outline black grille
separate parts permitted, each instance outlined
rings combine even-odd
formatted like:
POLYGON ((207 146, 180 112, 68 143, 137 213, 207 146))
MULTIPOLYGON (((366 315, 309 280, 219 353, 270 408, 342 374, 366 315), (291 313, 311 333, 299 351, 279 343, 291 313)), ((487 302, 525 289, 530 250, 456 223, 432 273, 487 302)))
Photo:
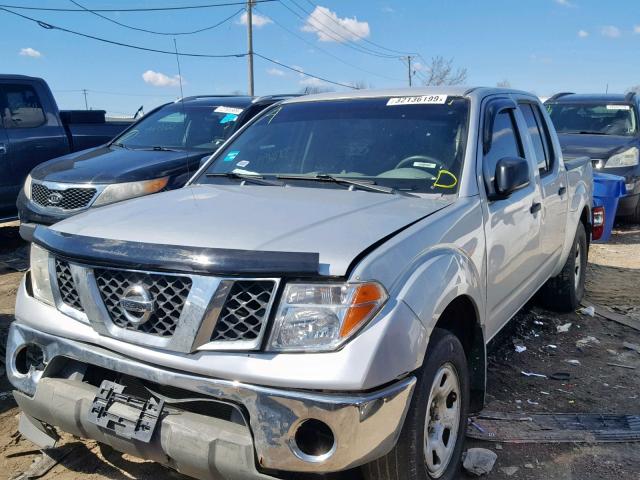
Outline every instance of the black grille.
POLYGON ((258 338, 263 324, 267 321, 268 307, 275 288, 275 281, 236 281, 232 287, 221 313, 211 338, 212 341, 250 341, 258 338))
POLYGON ((62 301, 67 305, 79 311, 84 312, 74 281, 72 277, 71 270, 68 262, 55 259, 55 265, 57 282, 62 301))
POLYGON ((96 192, 96 188, 70 188, 62 190, 58 190, 50 189, 43 184, 32 183, 32 200, 39 205, 45 207, 55 207, 67 210, 71 210, 83 208, 89 205, 96 192))
POLYGON ((134 330, 153 335, 165 337, 172 336, 176 328, 192 284, 191 278, 181 276, 103 269, 95 269, 94 273, 99 291, 112 320, 118 327, 134 330), (142 285, 147 289, 154 301, 154 310, 149 320, 140 325, 131 324, 125 316, 121 307, 120 301, 126 289, 136 285, 142 285))

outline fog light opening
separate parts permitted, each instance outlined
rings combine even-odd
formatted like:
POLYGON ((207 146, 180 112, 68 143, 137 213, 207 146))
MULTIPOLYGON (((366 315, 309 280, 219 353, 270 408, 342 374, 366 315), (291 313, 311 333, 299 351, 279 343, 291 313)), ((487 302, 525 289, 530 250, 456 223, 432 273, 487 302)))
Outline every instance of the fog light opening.
POLYGON ((32 343, 28 343, 21 348, 17 353, 15 357, 15 367, 18 373, 22 375, 28 375, 32 370, 37 371, 44 371, 45 362, 44 353, 41 347, 32 343))
POLYGON ((294 453, 303 460, 310 462, 321 462, 327 459, 334 453, 336 446, 335 437, 330 427, 322 421, 314 419, 309 419, 304 421, 298 426, 293 439, 294 449, 294 453))

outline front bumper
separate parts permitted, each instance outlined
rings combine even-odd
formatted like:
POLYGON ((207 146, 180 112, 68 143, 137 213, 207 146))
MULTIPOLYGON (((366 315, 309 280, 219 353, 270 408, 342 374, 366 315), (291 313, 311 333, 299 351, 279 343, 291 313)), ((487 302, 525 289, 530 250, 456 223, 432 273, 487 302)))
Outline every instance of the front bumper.
POLYGON ((14 322, 10 329, 7 347, 7 376, 17 389, 16 398, 24 413, 47 424, 58 426, 79 436, 95 438, 120 450, 167 464, 197 478, 238 478, 238 472, 246 472, 244 478, 268 478, 257 471, 332 472, 359 466, 382 456, 389 452, 397 442, 415 385, 415 377, 408 377, 374 392, 358 393, 325 393, 272 388, 213 378, 157 367, 94 345, 51 335, 14 322), (76 376, 64 377, 65 365, 70 359, 84 365, 99 367, 144 381, 170 386, 191 392, 197 397, 229 404, 244 412, 246 423, 243 431, 238 431, 238 425, 211 417, 205 422, 191 418, 189 412, 166 416, 149 444, 142 444, 106 433, 87 421, 86 411, 98 390, 76 376), (334 438, 334 444, 329 453, 318 456, 305 455, 295 442, 295 433, 302 423, 309 419, 319 420, 329 426, 334 438), (42 371, 31 370, 26 374, 20 374, 15 357, 29 344, 36 344, 43 350, 46 368, 42 371), (202 443, 196 450, 184 447, 194 442, 186 426, 200 424, 202 443), (223 444, 238 464, 236 469, 210 452, 219 450, 223 444))
MULTIPOLYGON (((20 190, 16 204, 21 223, 28 224, 36 224, 48 226, 70 217, 80 212, 74 211, 67 213, 55 213, 44 208, 37 207, 30 201, 26 197, 23 190, 20 190)), ((26 238, 25 238, 26 241, 32 241, 26 238)))

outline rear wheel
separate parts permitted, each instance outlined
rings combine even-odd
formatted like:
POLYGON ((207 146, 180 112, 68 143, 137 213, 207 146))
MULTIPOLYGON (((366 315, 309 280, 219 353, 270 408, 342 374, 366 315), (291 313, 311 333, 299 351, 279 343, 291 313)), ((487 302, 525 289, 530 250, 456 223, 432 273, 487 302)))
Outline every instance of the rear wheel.
POLYGON ((387 455, 363 467, 364 477, 368 480, 452 480, 458 478, 468 409, 469 385, 467 362, 464 350, 457 337, 445 330, 435 329, 431 337, 429 349, 422 368, 417 375, 417 383, 401 435, 395 448, 387 455))
POLYGON ((566 312, 574 310, 578 306, 584 295, 585 287, 585 280, 587 261, 587 242, 586 233, 583 224, 579 223, 569 255, 563 268, 559 275, 548 280, 541 290, 541 299, 544 306, 550 309, 561 312, 566 312))
POLYGON ((628 217, 628 222, 636 224, 640 224, 640 199, 639 199, 633 214, 628 217))

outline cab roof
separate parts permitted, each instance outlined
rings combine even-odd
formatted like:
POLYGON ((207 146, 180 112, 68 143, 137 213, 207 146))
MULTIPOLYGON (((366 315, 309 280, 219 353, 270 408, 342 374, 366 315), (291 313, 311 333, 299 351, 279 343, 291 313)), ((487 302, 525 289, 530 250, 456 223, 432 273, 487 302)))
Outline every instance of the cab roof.
POLYGON ((342 100, 366 98, 392 97, 434 95, 443 95, 459 97, 482 97, 500 93, 534 96, 527 92, 510 89, 482 87, 454 86, 439 86, 437 87, 423 87, 380 89, 367 89, 306 95, 286 100, 282 103, 295 103, 319 101, 334 100, 342 100))
POLYGON ((557 94, 548 99, 547 102, 552 103, 622 103, 620 102, 628 103, 632 103, 634 96, 633 94, 618 94, 614 93, 608 94, 598 93, 586 94, 578 94, 566 92, 557 94))

